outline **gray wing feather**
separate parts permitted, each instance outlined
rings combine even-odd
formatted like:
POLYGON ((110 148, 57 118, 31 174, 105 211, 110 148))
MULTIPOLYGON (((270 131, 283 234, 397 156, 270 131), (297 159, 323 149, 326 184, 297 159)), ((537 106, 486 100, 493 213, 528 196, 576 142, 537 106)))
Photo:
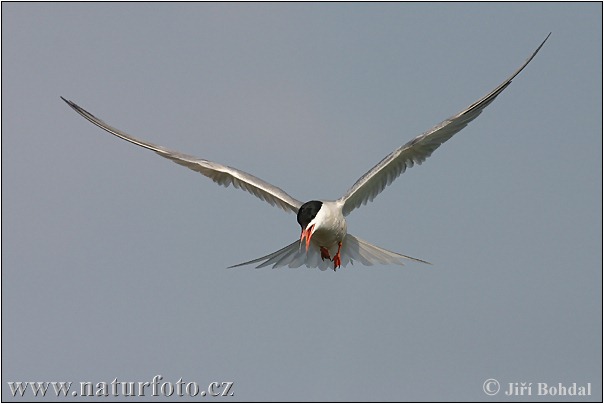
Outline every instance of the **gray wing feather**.
POLYGON ((405 144, 387 156, 358 180, 339 201, 343 203, 343 214, 347 215, 356 208, 371 201, 409 167, 423 162, 441 145, 462 129, 479 115, 512 81, 528 64, 539 51, 551 34, 551 32, 541 44, 526 61, 523 65, 514 72, 510 77, 489 93, 459 113, 449 118, 405 144))
POLYGON ((98 127, 122 139, 155 152, 161 156, 202 174, 216 183, 225 187, 232 185, 236 188, 242 189, 274 206, 276 205, 286 211, 297 212, 302 203, 289 195, 284 191, 248 173, 234 168, 167 149, 149 142, 143 141, 107 124, 73 102, 61 97, 69 106, 86 119, 98 127))

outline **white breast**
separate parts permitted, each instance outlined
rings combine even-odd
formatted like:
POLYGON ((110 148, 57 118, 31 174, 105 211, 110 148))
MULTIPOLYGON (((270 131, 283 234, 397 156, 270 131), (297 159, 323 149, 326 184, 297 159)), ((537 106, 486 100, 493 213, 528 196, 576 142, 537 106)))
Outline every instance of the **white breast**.
POLYGON ((316 229, 311 239, 313 243, 319 246, 325 247, 331 250, 333 247, 337 247, 338 243, 343 241, 347 233, 347 227, 345 218, 342 214, 341 205, 336 202, 329 201, 324 202, 316 216, 310 224, 315 224, 316 229))

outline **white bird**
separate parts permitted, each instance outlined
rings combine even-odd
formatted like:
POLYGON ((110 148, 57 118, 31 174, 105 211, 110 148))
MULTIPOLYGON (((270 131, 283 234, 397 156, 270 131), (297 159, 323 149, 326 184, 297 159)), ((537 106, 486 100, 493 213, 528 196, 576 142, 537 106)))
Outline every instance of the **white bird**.
POLYGON ((236 188, 240 188, 273 205, 297 214, 297 220, 301 227, 300 239, 277 251, 259 258, 230 267, 236 267, 260 262, 257 268, 271 265, 275 268, 286 266, 296 268, 304 265, 325 270, 333 263, 334 270, 357 261, 365 265, 382 264, 402 264, 401 259, 408 259, 424 263, 428 262, 397 253, 378 247, 347 233, 346 216, 355 209, 371 201, 409 167, 421 163, 433 153, 436 149, 478 116, 511 82, 528 64, 539 51, 549 37, 551 32, 526 61, 511 76, 489 93, 459 113, 445 120, 392 152, 366 173, 339 199, 334 201, 312 201, 303 203, 292 197, 283 190, 241 170, 167 149, 136 138, 105 123, 73 102, 61 97, 68 105, 85 118, 102 129, 122 139, 155 152, 162 156, 202 174, 220 185, 227 187, 232 184, 236 188))

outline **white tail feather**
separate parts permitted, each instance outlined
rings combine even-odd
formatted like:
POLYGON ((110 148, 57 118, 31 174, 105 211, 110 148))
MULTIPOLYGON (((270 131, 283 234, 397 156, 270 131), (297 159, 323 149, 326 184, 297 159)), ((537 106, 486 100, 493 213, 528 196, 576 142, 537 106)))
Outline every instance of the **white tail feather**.
MULTIPOLYGON (((318 268, 322 270, 333 268, 333 264, 329 259, 322 260, 319 247, 311 243, 308 253, 301 245, 300 240, 296 241, 285 247, 275 252, 259 258, 229 267, 232 268, 261 262, 256 268, 260 268, 270 266, 274 268, 284 267, 297 268, 303 265, 309 268, 318 268)), ((349 264, 354 264, 355 260, 362 264, 368 266, 375 264, 394 264, 403 265, 402 259, 406 259, 429 264, 429 262, 397 253, 378 247, 351 235, 347 234, 344 240, 340 251, 341 261, 341 267, 345 267, 349 264)), ((330 253, 333 257, 337 249, 334 247, 330 253)))

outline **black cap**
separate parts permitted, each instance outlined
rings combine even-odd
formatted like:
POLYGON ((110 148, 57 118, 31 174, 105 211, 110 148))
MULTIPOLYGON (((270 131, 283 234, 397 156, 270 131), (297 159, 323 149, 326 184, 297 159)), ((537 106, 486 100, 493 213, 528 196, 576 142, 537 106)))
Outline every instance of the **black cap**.
POLYGON ((298 211, 297 216, 297 221, 304 230, 308 225, 316 216, 320 209, 322 205, 322 201, 310 201, 303 204, 298 211))

